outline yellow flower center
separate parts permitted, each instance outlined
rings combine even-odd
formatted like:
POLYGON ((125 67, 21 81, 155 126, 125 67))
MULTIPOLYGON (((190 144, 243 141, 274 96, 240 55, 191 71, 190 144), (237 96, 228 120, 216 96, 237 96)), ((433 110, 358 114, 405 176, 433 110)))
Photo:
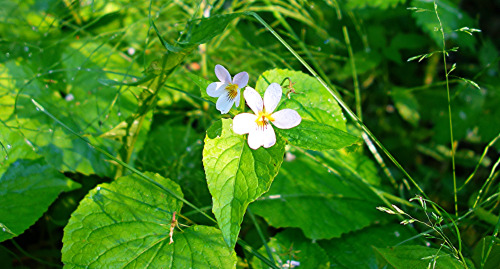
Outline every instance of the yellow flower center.
POLYGON ((260 111, 257 116, 256 122, 259 128, 264 128, 268 123, 269 125, 269 121, 274 121, 274 118, 268 113, 263 110, 264 111, 260 111))
POLYGON ((224 89, 228 92, 228 96, 230 100, 234 100, 236 97, 238 93, 238 85, 236 84, 231 84, 231 83, 224 89))

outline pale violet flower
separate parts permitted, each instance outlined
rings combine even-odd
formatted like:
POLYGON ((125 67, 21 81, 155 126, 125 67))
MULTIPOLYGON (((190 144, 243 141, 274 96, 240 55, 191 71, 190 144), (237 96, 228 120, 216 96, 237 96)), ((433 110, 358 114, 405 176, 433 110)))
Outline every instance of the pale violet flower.
POLYGON ((235 116, 233 120, 233 131, 238 134, 248 134, 248 144, 250 148, 257 149, 262 146, 267 149, 276 143, 276 136, 271 123, 276 127, 282 129, 290 129, 301 123, 301 117, 295 110, 289 109, 285 109, 275 112, 274 111, 280 101, 282 94, 281 86, 277 83, 271 83, 264 94, 264 99, 262 99, 259 93, 251 87, 246 87, 244 93, 244 97, 248 105, 255 114, 247 113, 242 113, 235 116))
POLYGON ((207 88, 207 94, 212 97, 218 97, 216 104, 216 108, 223 114, 227 114, 234 104, 238 105, 240 101, 240 90, 248 84, 249 77, 247 72, 241 72, 235 75, 232 80, 230 75, 226 68, 221 65, 215 65, 215 73, 220 82, 215 82, 210 84, 207 88))

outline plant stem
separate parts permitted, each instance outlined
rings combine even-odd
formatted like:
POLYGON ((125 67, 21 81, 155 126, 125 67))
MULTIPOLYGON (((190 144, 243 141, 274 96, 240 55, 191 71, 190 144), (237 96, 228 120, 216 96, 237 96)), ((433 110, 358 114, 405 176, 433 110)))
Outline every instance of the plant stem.
POLYGON ((454 192, 454 196, 455 216, 459 217, 458 216, 458 210, 457 187, 456 179, 455 162, 455 149, 453 133, 452 115, 451 104, 450 92, 449 85, 449 74, 448 74, 446 57, 447 53, 446 50, 444 30, 437 9, 437 5, 434 1, 434 7, 436 16, 439 22, 441 34, 442 34, 443 47, 442 48, 443 61, 445 73, 446 81, 447 96, 448 108, 449 121, 450 137, 451 148, 452 166, 453 180, 454 192))

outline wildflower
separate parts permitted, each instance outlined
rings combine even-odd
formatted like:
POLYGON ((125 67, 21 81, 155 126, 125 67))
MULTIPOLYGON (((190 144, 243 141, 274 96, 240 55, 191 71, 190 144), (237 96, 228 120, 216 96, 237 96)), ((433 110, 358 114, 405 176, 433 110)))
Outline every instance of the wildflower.
POLYGON ((281 86, 277 83, 272 83, 266 90, 263 100, 257 91, 250 87, 246 87, 244 93, 244 97, 248 105, 255 114, 247 113, 241 113, 234 117, 233 124, 233 131, 238 134, 248 134, 248 144, 250 148, 257 149, 262 146, 267 149, 276 143, 276 136, 270 122, 276 127, 282 129, 290 129, 301 123, 301 117, 295 110, 289 109, 284 109, 273 113, 280 101, 282 94, 281 86))
POLYGON ((215 73, 220 82, 215 82, 210 84, 207 88, 207 94, 212 97, 218 97, 216 104, 216 108, 223 114, 227 114, 234 104, 238 105, 240 101, 240 90, 247 85, 249 77, 247 72, 241 72, 235 75, 232 81, 231 76, 228 71, 224 67, 220 65, 215 65, 215 73))

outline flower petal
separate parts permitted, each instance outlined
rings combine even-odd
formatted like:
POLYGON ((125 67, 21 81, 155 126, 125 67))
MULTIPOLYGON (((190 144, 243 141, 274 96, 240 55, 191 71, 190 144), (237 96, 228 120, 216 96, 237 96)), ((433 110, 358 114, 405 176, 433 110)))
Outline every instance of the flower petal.
POLYGON ((225 88, 228 84, 220 82, 214 82, 210 84, 209 85, 206 90, 208 95, 212 97, 218 97, 224 93, 225 89, 225 88))
POLYGON ((272 113, 275 109, 279 103, 282 95, 282 90, 281 86, 277 83, 271 83, 266 90, 264 94, 264 106, 267 113, 272 113))
POLYGON ((238 108, 238 107, 240 104, 240 89, 237 89, 237 94, 235 98, 234 99, 234 103, 236 108, 238 108))
POLYGON ((261 111, 263 110, 263 102, 261 97, 259 93, 254 89, 250 87, 246 87, 244 93, 244 97, 248 105, 252 110, 255 114, 257 114, 261 111))
POLYGON ((220 114, 225 114, 229 112, 234 103, 234 100, 229 98, 228 92, 226 90, 218 99, 216 103, 216 108, 222 113, 220 114))
POLYGON ((249 76, 247 72, 241 72, 237 74, 236 74, 233 79, 233 83, 238 85, 239 88, 243 88, 244 87, 248 84, 249 76))
POLYGON ((250 132, 248 138, 248 143, 249 147, 255 150, 262 146, 264 146, 264 148, 268 148, 272 146, 276 143, 276 138, 274 130, 271 125, 267 125, 263 128, 257 128, 250 132))
POLYGON ((228 84, 232 82, 231 79, 230 72, 229 74, 228 70, 221 65, 216 65, 215 68, 215 73, 217 77, 221 82, 226 83, 228 84))
POLYGON ((277 127, 281 129, 289 129, 294 127, 300 124, 301 120, 300 116, 295 110, 291 109, 283 109, 272 114, 271 117, 275 120, 271 122, 277 127))
POLYGON ((237 115, 236 115, 233 120, 233 131, 238 134, 246 134, 251 132, 257 129, 257 125, 256 122, 257 116, 253 114, 249 113, 242 113, 237 115))
POLYGON ((268 148, 276 144, 276 136, 274 130, 270 124, 266 126, 268 128, 264 128, 263 144, 264 148, 268 148))

